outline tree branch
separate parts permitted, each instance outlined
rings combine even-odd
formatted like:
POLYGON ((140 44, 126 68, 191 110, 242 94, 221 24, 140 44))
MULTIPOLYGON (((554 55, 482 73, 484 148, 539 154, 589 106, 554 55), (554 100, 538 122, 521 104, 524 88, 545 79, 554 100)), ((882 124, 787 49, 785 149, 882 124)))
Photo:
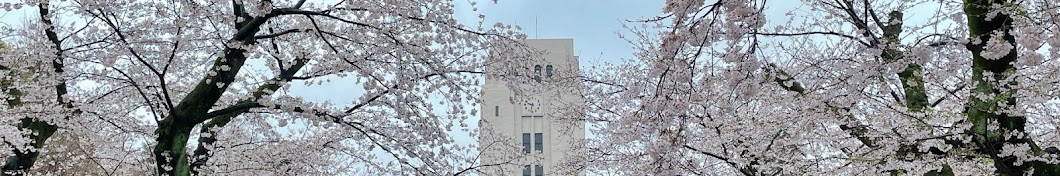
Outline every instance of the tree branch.
POLYGON ((854 36, 849 35, 836 32, 826 31, 821 31, 817 32, 811 32, 789 33, 777 33, 757 32, 753 32, 749 34, 768 36, 795 36, 814 35, 818 35, 835 36, 844 38, 852 40, 862 44, 866 46, 871 46, 871 44, 865 42, 854 36))
MULTIPOLYGON (((947 90, 947 91, 949 94, 950 95, 956 96, 955 93, 961 90, 966 87, 966 84, 959 84, 958 87, 953 90, 947 90)), ((934 107, 935 107, 950 96, 943 96, 941 97, 935 101, 929 106, 934 107)))
POLYGON ((259 39, 270 39, 276 37, 285 35, 290 33, 305 32, 307 32, 305 30, 297 29, 290 29, 277 33, 268 34, 255 36, 254 39, 258 40, 259 39))

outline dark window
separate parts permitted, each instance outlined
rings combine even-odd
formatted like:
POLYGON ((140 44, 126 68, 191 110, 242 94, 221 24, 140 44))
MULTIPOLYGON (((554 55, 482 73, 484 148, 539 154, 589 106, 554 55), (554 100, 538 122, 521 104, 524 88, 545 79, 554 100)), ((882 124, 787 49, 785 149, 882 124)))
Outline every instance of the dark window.
POLYGON ((534 80, 538 82, 542 81, 541 80, 541 69, 542 69, 540 65, 535 65, 534 70, 534 80))
POLYGON ((553 66, 551 65, 547 65, 545 70, 545 74, 547 78, 551 78, 553 74, 553 66))
POLYGON ((535 146, 535 150, 539 152, 543 151, 543 134, 541 133, 536 133, 534 134, 535 146))
POLYGON ((531 166, 529 165, 525 165, 523 170, 523 174, 521 175, 526 176, 530 176, 532 175, 531 171, 532 173, 531 166))
POLYGON ((534 169, 535 171, 535 176, 543 176, 543 166, 541 165, 535 165, 534 169))
POLYGON ((495 106, 495 110, 494 108, 495 112, 495 116, 499 116, 499 106, 495 106))
POLYGON ((522 134, 524 153, 530 153, 531 145, 530 141, 531 135, 530 133, 524 133, 522 134))

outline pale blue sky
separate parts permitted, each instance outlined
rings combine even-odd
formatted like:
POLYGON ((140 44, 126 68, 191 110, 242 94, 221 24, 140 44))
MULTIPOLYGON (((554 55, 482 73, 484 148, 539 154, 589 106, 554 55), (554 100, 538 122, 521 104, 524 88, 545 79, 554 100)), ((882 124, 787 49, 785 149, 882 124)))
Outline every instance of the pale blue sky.
MULTIPOLYGON (((575 55, 580 56, 582 68, 604 62, 615 63, 632 57, 633 50, 629 43, 618 37, 617 32, 628 33, 622 26, 623 21, 649 18, 661 13, 662 1, 616 0, 499 0, 496 4, 491 0, 477 1, 478 12, 471 11, 470 0, 456 0, 456 15, 460 22, 469 25, 476 25, 479 14, 484 14, 486 19, 484 26, 489 27, 498 22, 506 24, 520 25, 529 38, 573 38, 575 42, 575 55)), ((354 90, 354 95, 361 92, 360 86, 337 80, 325 84, 308 88, 299 83, 292 84, 292 93, 300 95, 311 101, 329 101, 340 105, 354 101, 355 95, 345 96, 334 96, 333 92, 340 92, 354 90)), ((36 11, 31 7, 24 7, 19 10, 0 12, 0 27, 19 28, 22 24, 36 20, 36 11)), ((0 0, 0 3, 18 2, 13 0, 0 0)), ((0 34, 0 38, 11 37, 6 34, 0 34)))
MULTIPOLYGON (((580 56, 580 64, 583 68, 600 63, 617 63, 624 59, 630 59, 634 51, 629 44, 615 33, 629 33, 621 26, 625 21, 649 18, 661 13, 662 1, 620 0, 499 0, 496 4, 491 0, 477 1, 478 12, 471 11, 470 1, 457 0, 457 17, 461 23, 468 25, 476 25, 479 13, 485 15, 484 27, 489 27, 498 22, 521 26, 528 38, 573 38, 575 43, 575 55, 580 56)), ((332 79, 333 81, 325 84, 308 87, 300 83, 292 83, 291 94, 304 97, 306 100, 320 102, 329 101, 340 106, 352 102, 364 92, 361 86, 348 81, 332 79), (343 95, 335 96, 338 92, 347 92, 343 95)), ((25 22, 35 20, 35 11, 27 10, 19 10, 10 12, 0 12, 0 19, 4 26, 19 25, 25 22)), ((464 145, 478 142, 466 133, 458 130, 451 133, 458 143, 464 145)), ((478 116, 468 118, 472 130, 477 128, 478 116)), ((1 3, 9 0, 0 0, 1 3)))
MULTIPOLYGON (((529 38, 573 38, 575 43, 575 55, 580 56, 580 64, 583 68, 600 63, 617 63, 624 59, 630 59, 634 51, 629 43, 617 36, 617 32, 629 32, 621 26, 624 21, 648 18, 661 14, 662 1, 610 0, 588 0, 580 1, 558 0, 500 0, 495 4, 489 0, 476 2, 479 11, 474 12, 471 7, 470 2, 465 0, 456 0, 456 14, 458 21, 466 25, 473 26, 477 23, 479 14, 485 15, 484 27, 490 27, 497 22, 521 26, 529 38)), ((334 81, 321 86, 306 88, 300 84, 294 84, 292 91, 308 100, 317 101, 328 101, 340 104, 352 102, 356 96, 334 96, 333 92, 353 89, 360 93, 360 86, 345 83, 341 81, 334 81)), ((477 117, 471 120, 477 121, 477 117)))
MULTIPOLYGON (((629 33, 621 26, 625 21, 649 18, 661 13, 662 1, 604 0, 500 0, 496 5, 491 0, 477 2, 478 12, 472 12, 469 1, 457 1, 457 17, 460 22, 469 25, 477 25, 479 13, 485 15, 484 27, 489 27, 498 22, 508 24, 521 26, 523 32, 531 39, 546 38, 573 38, 575 55, 580 56, 580 65, 583 71, 590 66, 602 63, 618 63, 625 59, 631 59, 634 51, 629 43, 618 37, 618 33, 629 33)), ((478 143, 469 134, 455 129, 449 133, 459 145, 478 143)), ((477 122, 480 118, 476 115, 469 118, 470 129, 475 130, 478 126, 477 122)), ((479 107, 474 104, 473 108, 479 107)))
MULTIPOLYGON (((618 37, 617 32, 628 33, 622 26, 623 21, 649 18, 661 13, 662 1, 608 0, 588 0, 580 1, 558 0, 500 0, 495 4, 489 0, 476 2, 479 11, 473 12, 469 1, 457 0, 456 14, 459 22, 471 26, 477 25, 479 13, 485 15, 484 27, 490 27, 496 22, 521 26, 524 33, 530 38, 573 38, 575 43, 575 55, 580 56, 580 64, 583 68, 600 63, 617 63, 624 59, 630 59, 634 51, 629 43, 618 37)), ((334 81, 324 85, 309 87, 293 84, 292 93, 313 101, 328 101, 341 104, 351 102, 363 91, 360 86, 351 84, 347 81, 334 81), (353 95, 345 96, 335 96, 334 92, 342 92, 354 89, 353 95)), ((477 140, 459 129, 453 129, 449 132, 458 145, 476 144, 477 140)), ((478 115, 470 117, 466 122, 471 130, 477 129, 478 115)), ((479 106, 469 103, 470 107, 475 108, 479 106)))
MULTIPOLYGON (((600 63, 618 63, 625 59, 631 59, 634 51, 629 43, 618 37, 617 33, 630 33, 621 26, 627 20, 634 20, 650 18, 662 14, 661 9, 664 1, 658 0, 504 0, 498 0, 497 4, 490 0, 477 1, 478 12, 471 11, 470 0, 457 0, 456 16, 461 23, 468 25, 476 25, 479 13, 485 15, 484 27, 489 27, 496 22, 521 26, 523 31, 530 39, 543 38, 573 38, 575 55, 580 56, 580 64, 584 69, 600 63)), ((302 96, 311 101, 329 101, 335 103, 340 107, 355 100, 364 90, 351 81, 336 80, 325 84, 307 87, 300 83, 292 84, 291 94, 302 96)), ((787 11, 800 8, 802 5, 797 1, 780 0, 771 2, 767 16, 771 23, 766 28, 788 19, 782 14, 787 11)), ((10 12, 0 11, 0 26, 20 25, 24 22, 36 19, 35 11, 18 10, 10 12)), ((915 20, 924 20, 926 15, 930 15, 934 6, 918 6, 918 9, 906 14, 906 19, 915 20)), ((461 144, 475 143, 476 141, 464 132, 454 131, 451 135, 461 144)), ((478 116, 469 118, 470 129, 477 128, 478 116)), ((16 0, 0 0, 0 3, 11 2, 16 0)), ((0 34, 0 38, 6 37, 10 34, 0 34)))
MULTIPOLYGON (((484 24, 488 27, 497 22, 521 26, 529 38, 573 38, 575 43, 575 55, 580 56, 582 67, 601 62, 617 62, 625 58, 632 57, 633 50, 629 44, 617 36, 616 32, 629 32, 620 25, 626 20, 642 19, 661 14, 662 1, 622 0, 499 0, 495 5, 491 0, 477 2, 478 12, 485 15, 486 20, 484 24)), ((477 14, 471 11, 469 2, 457 0, 458 19, 464 24, 473 25, 477 22, 477 14)))

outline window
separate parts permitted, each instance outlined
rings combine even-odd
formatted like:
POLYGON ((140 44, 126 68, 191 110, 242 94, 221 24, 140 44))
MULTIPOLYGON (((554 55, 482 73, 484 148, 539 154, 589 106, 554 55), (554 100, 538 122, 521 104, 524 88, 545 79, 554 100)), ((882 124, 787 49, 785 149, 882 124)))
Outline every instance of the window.
POLYGON ((521 175, 525 176, 529 176, 533 175, 530 173, 532 172, 531 167, 530 165, 525 165, 523 170, 523 174, 521 175))
POLYGON ((547 65, 545 71, 546 76, 547 78, 551 78, 553 74, 553 66, 551 65, 547 65))
POLYGON ((523 145, 524 153, 530 153, 531 146, 530 145, 530 133, 522 133, 523 145))
MULTIPOLYGON (((536 176, 543 176, 543 166, 541 165, 535 165, 534 169, 535 175, 536 176)), ((525 171, 524 172, 525 174, 525 171)))
POLYGON ((535 146, 535 150, 539 152, 543 151, 543 134, 541 133, 536 133, 534 134, 535 146))
POLYGON ((541 69, 542 69, 540 65, 535 65, 534 70, 534 80, 538 82, 542 81, 541 80, 541 69))
POLYGON ((495 106, 494 111, 495 109, 495 116, 498 117, 499 117, 499 106, 495 106))

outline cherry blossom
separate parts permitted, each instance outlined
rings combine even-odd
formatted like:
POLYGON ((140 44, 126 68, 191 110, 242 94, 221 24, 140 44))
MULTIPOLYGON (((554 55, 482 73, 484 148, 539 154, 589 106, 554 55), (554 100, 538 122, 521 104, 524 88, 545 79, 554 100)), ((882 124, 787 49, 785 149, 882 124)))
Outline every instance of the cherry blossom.
POLYGON ((1055 175, 1060 172, 1058 124, 1058 61, 1056 35, 1059 4, 1054 1, 1028 0, 1000 1, 862 1, 854 0, 785 2, 716 0, 708 1, 667 0, 659 17, 634 21, 627 25, 634 35, 621 36, 637 48, 634 59, 584 72, 592 133, 597 136, 588 141, 589 164, 597 173, 631 175, 880 175, 887 174, 940 175, 1055 175))
MULTIPOLYGON (((478 81, 489 64, 482 54, 495 45, 514 45, 525 36, 507 26, 466 25, 455 22, 453 1, 280 1, 276 0, 90 1, 29 1, 1 4, 6 9, 31 8, 39 14, 3 42, 7 45, 0 56, 4 83, 3 104, 0 131, 5 144, 1 154, 8 158, 3 172, 13 174, 53 174, 144 175, 271 175, 405 174, 432 175, 453 174, 486 164, 475 162, 474 145, 455 143, 446 131, 463 128, 468 117, 477 114, 464 102, 478 99, 478 81), (344 102, 309 101, 301 96, 308 92, 291 92, 291 85, 305 85, 310 93, 321 90, 350 101, 344 102), (334 81, 358 85, 362 90, 329 90, 319 84, 334 81)), ((498 58, 523 58, 513 53, 498 58)))

